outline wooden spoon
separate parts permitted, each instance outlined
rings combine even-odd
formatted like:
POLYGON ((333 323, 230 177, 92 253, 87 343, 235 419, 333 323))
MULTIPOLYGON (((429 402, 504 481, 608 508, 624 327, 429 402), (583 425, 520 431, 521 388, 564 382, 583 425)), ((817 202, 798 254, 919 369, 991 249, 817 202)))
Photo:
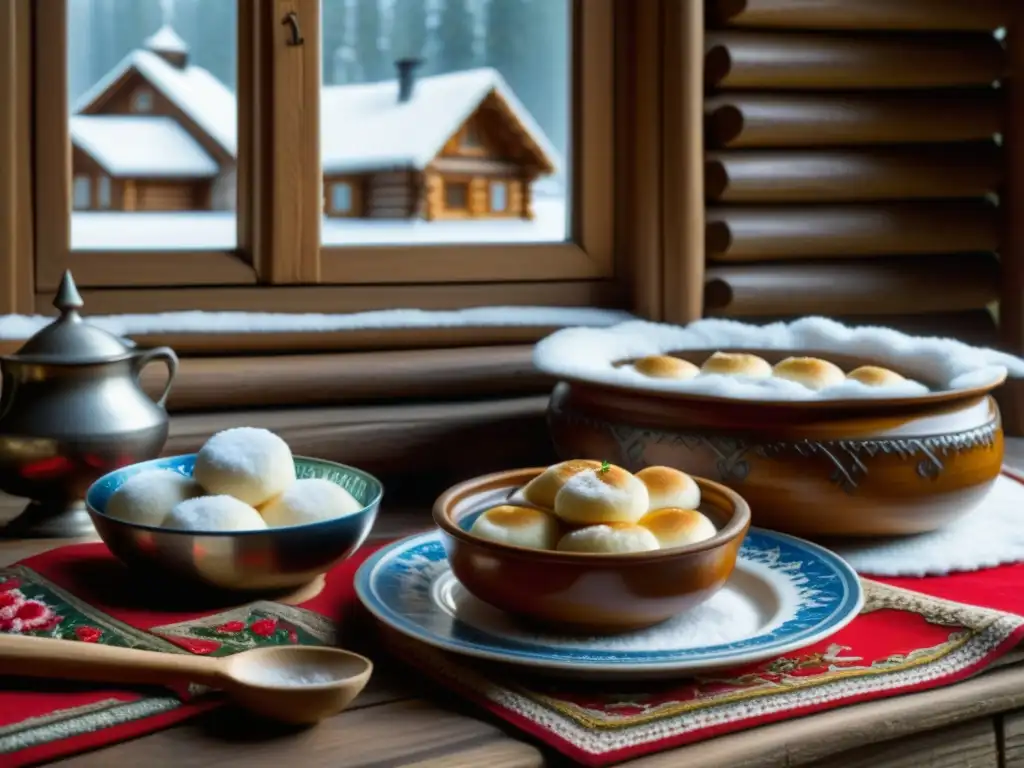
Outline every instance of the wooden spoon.
POLYGON ((139 650, 74 641, 0 634, 0 675, 9 675, 112 683, 165 685, 171 683, 195 682, 224 690, 237 704, 265 717, 289 723, 310 724, 343 710, 365 686, 372 672, 372 662, 359 654, 333 648, 294 645, 259 648, 220 658, 139 650))

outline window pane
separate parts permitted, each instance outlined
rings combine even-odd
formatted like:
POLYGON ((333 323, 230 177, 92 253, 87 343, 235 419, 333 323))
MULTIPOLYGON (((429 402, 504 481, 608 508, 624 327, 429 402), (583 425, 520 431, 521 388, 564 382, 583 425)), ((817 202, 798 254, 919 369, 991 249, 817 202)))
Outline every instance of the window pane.
POLYGON ((504 213, 507 209, 507 190, 506 183, 501 181, 495 181, 491 185, 490 208, 493 213, 504 213))
POLYGON ((332 205, 335 212, 345 214, 350 213, 352 205, 351 200, 351 186, 346 182, 337 182, 332 186, 333 194, 333 200, 332 205))
POLYGON ((91 192, 92 182, 91 177, 80 175, 75 175, 73 183, 73 208, 77 210, 83 210, 91 207, 92 191, 91 192))
POLYGON ((236 83, 237 0, 68 0, 68 77, 75 207, 72 217, 72 249, 233 249, 236 245, 235 217, 237 128, 236 83), (95 190, 95 205, 79 206, 79 181, 95 190))
POLYGON ((361 191, 347 215, 339 216, 337 206, 327 205, 323 229, 324 245, 531 242, 554 242, 566 240, 569 209, 570 63, 569 0, 322 0, 323 86, 321 110, 321 151, 326 189, 342 176, 357 183, 361 191))

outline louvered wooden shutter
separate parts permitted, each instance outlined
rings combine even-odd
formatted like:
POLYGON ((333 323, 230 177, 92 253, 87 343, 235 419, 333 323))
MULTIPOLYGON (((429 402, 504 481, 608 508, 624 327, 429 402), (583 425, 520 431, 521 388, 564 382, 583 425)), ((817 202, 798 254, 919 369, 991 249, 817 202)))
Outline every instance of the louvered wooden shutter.
POLYGON ((821 313, 853 322, 879 322, 913 331, 955 335, 974 342, 995 343, 996 323, 988 308, 998 298, 1000 278, 999 250, 1001 225, 997 198, 1004 170, 1003 148, 1004 90, 995 86, 1006 69, 1006 53, 995 32, 1006 24, 1008 3, 1001 0, 706 0, 705 48, 706 314, 756 320, 821 313))

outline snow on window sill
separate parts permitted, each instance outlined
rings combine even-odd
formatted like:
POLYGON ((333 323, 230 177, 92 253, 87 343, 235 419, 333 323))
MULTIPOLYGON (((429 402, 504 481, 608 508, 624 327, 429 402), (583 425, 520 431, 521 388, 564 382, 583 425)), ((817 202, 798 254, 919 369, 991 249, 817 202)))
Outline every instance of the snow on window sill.
MULTIPOLYGON (((394 309, 344 314, 302 314, 198 311, 100 316, 86 316, 89 322, 119 336, 135 336, 153 334, 253 334, 340 332, 349 331, 495 327, 525 327, 610 326, 633 318, 623 311, 583 307, 544 307, 512 306, 508 307, 484 307, 450 311, 430 311, 414 309, 394 309)), ((41 316, 0 315, 0 339, 27 339, 53 319, 41 316)))

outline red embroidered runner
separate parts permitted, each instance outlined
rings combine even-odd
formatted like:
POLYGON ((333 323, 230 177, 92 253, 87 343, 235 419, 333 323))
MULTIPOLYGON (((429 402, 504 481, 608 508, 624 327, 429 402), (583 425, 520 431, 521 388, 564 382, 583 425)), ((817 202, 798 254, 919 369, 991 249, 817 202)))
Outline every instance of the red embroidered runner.
MULTIPOLYGON (((242 606, 212 606, 204 611, 152 611, 153 594, 112 557, 103 544, 85 544, 56 549, 0 570, 0 630, 153 650, 222 656, 260 645, 288 643, 316 644, 333 643, 336 623, 343 620, 342 612, 357 605, 352 583, 355 570, 377 547, 367 546, 328 575, 323 591, 297 607, 263 600, 242 606)), ((143 691, 103 689, 83 684, 0 678, 0 767, 18 768, 116 743, 164 728, 218 705, 218 698, 162 689, 143 691)))
POLYGON ((984 670, 1024 638, 1024 598, 1024 566, 1014 565, 973 574, 968 590, 943 578, 907 580, 929 592, 955 595, 981 605, 964 604, 865 580, 866 604, 860 617, 827 640, 773 660, 694 679, 624 684, 565 682, 503 671, 415 645, 389 634, 393 651, 438 682, 584 765, 603 766, 753 727, 863 701, 949 685, 984 670), (1014 612, 1010 613, 988 609, 989 602, 1014 612))
MULTIPOLYGON (((500 718, 583 764, 599 766, 783 719, 866 700, 946 685, 980 672, 1024 637, 1024 568, 1023 564, 946 577, 865 581, 866 603, 862 616, 827 641, 768 662, 697 679, 614 685, 558 682, 478 664, 388 636, 402 658, 500 718)), ((148 597, 101 544, 91 544, 57 549, 0 572, 0 629, 181 653, 224 655, 266 643, 332 643, 336 625, 354 617, 348 611, 358 608, 352 585, 352 574, 373 548, 367 548, 329 575, 324 591, 297 607, 263 600, 243 606, 212 606, 204 611, 146 610, 148 597)), ((171 725, 217 704, 217 699, 188 692, 99 690, 94 687, 4 679, 0 685, 0 766, 16 768, 121 741, 171 725)))

